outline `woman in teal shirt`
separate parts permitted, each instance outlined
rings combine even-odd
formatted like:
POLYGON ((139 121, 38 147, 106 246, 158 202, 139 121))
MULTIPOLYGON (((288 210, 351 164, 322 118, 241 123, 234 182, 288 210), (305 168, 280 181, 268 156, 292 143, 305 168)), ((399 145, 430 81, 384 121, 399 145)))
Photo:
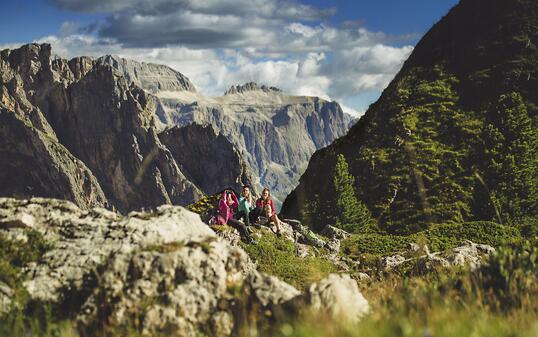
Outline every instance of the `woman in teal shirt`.
POLYGON ((254 201, 250 192, 250 186, 246 185, 242 189, 241 197, 239 199, 236 217, 239 220, 243 218, 247 227, 250 223, 250 218, 249 220, 251 210, 254 208, 254 201))

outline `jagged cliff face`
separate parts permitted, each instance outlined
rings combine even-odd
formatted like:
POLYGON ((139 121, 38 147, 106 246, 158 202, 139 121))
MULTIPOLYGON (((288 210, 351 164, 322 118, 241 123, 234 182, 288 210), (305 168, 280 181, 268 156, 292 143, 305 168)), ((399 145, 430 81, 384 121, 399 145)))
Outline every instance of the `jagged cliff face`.
POLYGON ((173 156, 178 162, 183 173, 206 194, 210 195, 218 192, 225 188, 230 188, 240 192, 243 185, 250 185, 252 181, 252 175, 247 167, 245 162, 237 149, 221 134, 216 133, 213 127, 192 124, 182 127, 172 127, 160 133, 159 137, 161 141, 171 152, 173 156))
MULTIPOLYGON (((1 105, 0 150, 2 154, 0 187, 3 196, 43 196, 69 199, 84 207, 99 205, 113 206, 124 211, 170 203, 185 205, 197 200, 204 193, 198 186, 185 177, 172 154, 159 140, 155 123, 155 113, 157 105, 154 98, 133 83, 127 81, 122 74, 104 62, 81 57, 69 61, 52 57, 50 45, 31 44, 15 50, 1 51, 0 66, 2 70, 1 95, 1 105)), ((184 85, 179 77, 174 81, 165 76, 160 87, 175 88, 179 85, 184 85)), ((201 132, 199 140, 195 131, 191 133, 191 141, 208 141, 208 135, 201 132)), ((143 84, 156 82, 142 76, 136 79, 143 84)), ((239 175, 243 172, 229 172, 229 176, 239 175)), ((230 161, 239 160, 234 156, 230 161)))
POLYGON ((255 184, 259 190, 263 186, 271 188, 273 197, 280 203, 285 195, 295 186, 310 157, 315 150, 326 146, 346 132, 351 120, 351 116, 344 114, 338 103, 326 101, 316 97, 291 96, 273 87, 260 86, 254 83, 248 83, 242 86, 235 86, 229 89, 223 97, 208 97, 201 94, 187 91, 161 91, 154 94, 159 99, 158 118, 166 125, 188 125, 193 123, 212 126, 224 135, 238 148, 255 177, 255 184))
MULTIPOLYGON (((489 219, 482 208, 497 209, 498 213, 503 213, 503 209, 494 205, 512 185, 527 181, 527 186, 513 193, 512 202, 517 203, 531 199, 533 181, 537 182, 532 160, 537 154, 531 150, 535 137, 521 125, 514 126, 526 131, 516 138, 506 136, 508 131, 498 125, 507 125, 515 110, 522 112, 518 118, 525 120, 533 119, 536 131, 538 72, 537 2, 524 0, 493 1, 463 0, 426 34, 396 77, 378 100, 346 136, 314 154, 297 188, 287 197, 282 210, 287 216, 297 216, 310 223, 321 226, 330 217, 319 216, 324 212, 330 215, 331 209, 320 209, 323 203, 330 203, 329 197, 334 189, 330 176, 334 170, 337 154, 344 154, 356 179, 356 188, 360 197, 386 230, 403 233, 418 230, 432 222, 461 221, 467 219, 489 219), (507 157, 518 158, 512 163, 517 169, 502 175, 502 164, 507 157), (499 140, 488 145, 486 138, 491 138, 492 130, 496 130, 499 140), (492 159, 493 150, 504 154, 499 157, 501 162, 492 159), (506 145, 506 150, 498 149, 501 143, 506 145), (525 153, 515 153, 516 149, 525 149, 525 153)), ((528 214, 536 211, 536 206, 525 204, 528 214)), ((496 214, 495 220, 501 220, 504 214, 496 214)))

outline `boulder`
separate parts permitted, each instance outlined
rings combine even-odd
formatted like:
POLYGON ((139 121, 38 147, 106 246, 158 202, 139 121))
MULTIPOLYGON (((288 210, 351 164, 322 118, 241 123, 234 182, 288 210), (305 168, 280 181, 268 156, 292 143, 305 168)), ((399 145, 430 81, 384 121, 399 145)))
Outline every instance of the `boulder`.
POLYGON ((303 301, 308 309, 317 312, 328 312, 333 318, 350 322, 356 322, 369 313, 370 309, 369 304, 360 291, 356 282, 347 274, 342 275, 332 274, 326 278, 310 286, 308 290, 302 295, 292 301, 303 301))
POLYGON ((197 336, 211 325, 218 335, 225 335, 230 332, 231 316, 228 312, 233 300, 234 288, 241 287, 247 273, 248 257, 240 248, 230 246, 224 241, 215 241, 197 242, 191 241, 184 245, 180 245, 166 251, 152 250, 143 250, 131 255, 119 255, 111 260, 100 277, 101 281, 97 289, 86 301, 77 320, 82 336, 91 335, 92 331, 104 331, 137 327, 142 334, 159 334, 165 333, 177 336, 197 336), (212 317, 220 307, 218 317, 212 317), (138 326, 139 318, 144 318, 138 326))
POLYGON ((109 255, 133 251, 142 247, 197 240, 215 239, 216 235, 202 222, 197 215, 178 206, 162 206, 151 212, 133 212, 127 217, 122 217, 115 213, 99 208, 84 212, 71 202, 61 200, 37 198, 23 200, 0 198, 0 228, 11 227, 15 222, 20 226, 29 224, 27 219, 32 219, 30 228, 43 234, 51 245, 51 249, 41 258, 40 263, 26 267, 27 279, 24 284, 31 298, 51 302, 59 302, 67 295, 63 292, 82 292, 93 286, 96 269, 107 261, 109 255))
POLYGON ((405 257, 402 256, 397 254, 398 255, 383 257, 381 260, 381 264, 383 268, 387 271, 395 268, 402 264, 406 261, 405 257))
POLYGON ((345 239, 349 237, 350 233, 347 232, 339 228, 335 227, 331 225, 326 225, 321 232, 321 234, 331 239, 337 239, 341 240, 345 239))

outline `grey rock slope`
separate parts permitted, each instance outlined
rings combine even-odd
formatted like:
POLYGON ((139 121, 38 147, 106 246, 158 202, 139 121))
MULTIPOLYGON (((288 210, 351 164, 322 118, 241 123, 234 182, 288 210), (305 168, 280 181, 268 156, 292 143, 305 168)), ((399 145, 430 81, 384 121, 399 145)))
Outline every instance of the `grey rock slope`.
POLYGON ((169 68, 139 63, 122 63, 117 58, 107 57, 97 60, 85 57, 78 57, 68 61, 53 56, 50 45, 29 44, 13 50, 3 50, 0 55, 1 80, 0 85, 0 103, 2 123, 0 130, 0 152, 3 160, 0 164, 1 195, 25 197, 34 196, 65 198, 83 207, 107 205, 124 212, 145 207, 155 207, 162 204, 175 204, 186 205, 196 200, 203 194, 202 190, 214 192, 220 187, 219 170, 209 168, 212 185, 193 173, 196 164, 186 161, 198 158, 186 156, 182 148, 204 147, 204 142, 216 142, 220 146, 209 145, 204 148, 207 158, 220 156, 232 168, 222 180, 236 179, 238 184, 245 181, 243 161, 231 145, 214 134, 210 135, 202 129, 189 129, 187 139, 177 138, 183 142, 175 145, 172 138, 168 139, 168 144, 183 162, 178 161, 157 136, 157 100, 135 84, 145 85, 148 90, 180 90, 191 92, 195 89, 187 79, 169 68), (196 184, 187 178, 180 168, 191 169, 190 177, 197 177, 196 184), (226 147, 226 151, 213 152, 221 149, 226 147))
POLYGON ((106 56, 99 59, 99 63, 107 64, 117 69, 127 78, 131 80, 156 97, 157 102, 157 114, 161 127, 184 126, 194 123, 202 125, 212 125, 218 133, 222 133, 238 149, 252 173, 255 184, 259 191, 261 186, 270 187, 279 204, 296 185, 300 176, 304 171, 312 154, 317 150, 330 144, 336 139, 344 135, 352 124, 352 117, 344 113, 337 102, 330 102, 317 97, 295 96, 284 93, 280 89, 251 82, 233 86, 220 97, 209 97, 197 92, 191 82, 183 75, 166 66, 142 63, 111 56, 106 56))
POLYGON ((165 91, 169 90, 176 91, 188 91, 195 92, 196 90, 194 86, 187 77, 176 71, 166 66, 128 60, 112 55, 106 55, 97 60, 98 63, 108 65, 118 70, 129 82, 133 82, 138 86, 143 88, 151 92, 165 91))
POLYGON ((258 179, 256 184, 271 188, 276 199, 281 200, 295 185, 300 175, 305 170, 307 162, 314 151, 328 145, 335 139, 345 134, 348 122, 338 103, 326 101, 316 97, 305 97, 291 96, 276 90, 267 90, 254 86, 251 91, 245 88, 235 89, 225 96, 214 98, 200 97, 200 95, 186 95, 182 93, 156 93, 164 109, 158 111, 158 116, 164 124, 186 125, 191 123, 211 124, 241 150, 243 156, 258 179))
POLYGON ((14 51, 4 50, 0 52, 0 196, 15 196, 19 197, 38 196, 45 196, 68 199, 85 208, 93 206, 105 205, 107 200, 95 177, 82 161, 75 157, 59 142, 55 132, 39 107, 30 102, 44 93, 38 90, 52 75, 41 71, 41 60, 50 56, 45 49, 28 47, 14 51))
POLYGON ((5 68, 10 69, 20 81, 3 83, 7 86, 15 86, 14 93, 25 93, 27 100, 35 114, 44 116, 49 125, 38 119, 37 126, 56 136, 57 140, 75 156, 84 162, 96 177, 110 203, 123 211, 168 203, 186 204, 201 195, 200 191, 182 175, 170 153, 160 142, 156 134, 154 124, 155 102, 146 92, 128 82, 112 68, 84 57, 76 58, 69 61, 53 57, 50 45, 30 44, 15 50, 2 51, 2 60, 5 68))
POLYGON ((99 205, 105 205, 106 199, 102 190, 96 179, 88 168, 50 135, 31 126, 30 122, 10 111, 0 108, 0 194, 19 197, 38 196, 48 196, 65 199, 72 200, 84 208, 99 205))
MULTIPOLYGON (((36 262, 24 267, 24 286, 34 304, 45 302, 56 308, 69 308, 69 312, 57 311, 68 317, 75 317, 80 336, 113 335, 135 328, 139 333, 151 335, 196 336, 200 335, 229 336, 240 331, 254 331, 260 327, 299 315, 304 309, 320 310, 345 319, 356 320, 368 312, 369 308, 356 283, 347 276, 332 275, 301 293, 292 286, 273 277, 256 271, 248 256, 241 248, 232 246, 226 241, 218 238, 196 215, 179 206, 162 206, 151 212, 133 212, 125 217, 101 208, 83 211, 68 201, 38 198, 23 200, 0 198, 0 235, 8 240, 24 241, 30 229, 39 233, 51 248, 36 262)), ((8 296, 13 291, 6 285, 0 284, 0 313, 9 311, 13 305, 8 296)))
POLYGON ((218 192, 224 188, 230 187, 239 192, 242 186, 252 184, 252 176, 238 150, 221 134, 217 134, 213 127, 193 124, 182 127, 172 127, 160 133, 159 137, 161 141, 170 151, 179 164, 181 170, 191 182, 195 184, 206 194, 211 195, 218 192))

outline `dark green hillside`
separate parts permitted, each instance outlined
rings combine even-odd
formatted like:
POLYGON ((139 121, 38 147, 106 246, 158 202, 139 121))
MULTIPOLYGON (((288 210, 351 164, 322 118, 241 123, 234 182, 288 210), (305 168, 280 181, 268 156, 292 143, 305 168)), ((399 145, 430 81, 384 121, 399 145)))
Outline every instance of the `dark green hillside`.
POLYGON ((461 222, 471 220, 493 220, 504 223, 517 223, 537 214, 537 171, 538 156, 536 152, 538 113, 538 2, 533 0, 463 0, 423 37, 399 73, 380 97, 347 135, 326 148, 315 153, 299 185, 286 199, 281 212, 289 217, 297 217, 316 226, 324 226, 337 216, 335 207, 317 213, 311 211, 320 205, 333 203, 334 183, 328 172, 333 172, 338 154, 343 154, 349 164, 350 173, 354 176, 357 194, 383 229, 395 234, 406 234, 424 229, 432 223, 461 222))

